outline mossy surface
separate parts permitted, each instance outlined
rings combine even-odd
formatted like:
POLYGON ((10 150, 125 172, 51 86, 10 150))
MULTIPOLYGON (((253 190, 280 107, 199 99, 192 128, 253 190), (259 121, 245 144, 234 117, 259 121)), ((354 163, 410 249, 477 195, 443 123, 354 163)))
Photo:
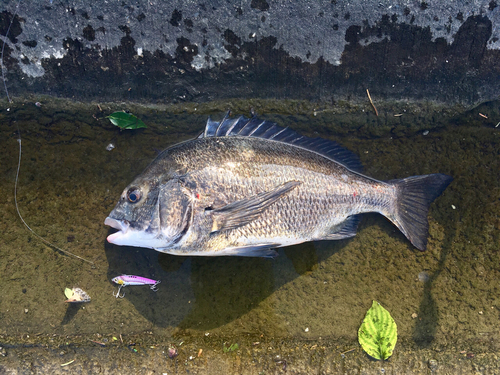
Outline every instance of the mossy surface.
POLYGON ((500 119, 499 102, 489 103, 469 111, 426 103, 379 103, 377 118, 368 103, 337 106, 305 102, 234 101, 161 107, 145 107, 126 103, 82 104, 47 98, 2 103, 0 115, 0 186, 2 193, 0 224, 0 344, 14 354, 5 364, 40 350, 52 361, 58 361, 56 353, 67 342, 88 366, 96 350, 90 340, 123 336, 125 341, 98 349, 109 351, 109 359, 95 357, 103 369, 120 360, 139 369, 152 358, 173 363, 161 353, 170 343, 183 343, 191 349, 179 357, 191 364, 199 349, 205 347, 202 364, 219 363, 237 374, 242 365, 255 363, 255 373, 280 371, 284 363, 269 357, 286 354, 289 371, 295 365, 298 373, 307 373, 307 367, 333 372, 337 369, 376 368, 366 360, 356 343, 357 330, 372 300, 380 301, 396 320, 401 343, 395 349, 391 365, 428 370, 427 361, 437 356, 451 369, 465 363, 468 369, 492 366, 499 347, 500 273, 500 178, 500 128, 494 126, 500 119), (164 147, 195 137, 203 128, 208 115, 220 119, 225 110, 247 115, 252 107, 260 115, 308 135, 333 139, 361 156, 367 175, 383 180, 437 172, 453 175, 454 181, 431 207, 428 251, 418 252, 390 222, 376 214, 364 215, 355 238, 345 241, 310 243, 280 250, 277 260, 228 257, 219 258, 175 257, 145 249, 113 246, 105 241, 111 230, 102 224, 123 190, 164 147), (18 157, 17 127, 22 134, 22 159, 17 194, 19 210, 30 227, 39 235, 63 249, 94 262, 94 266, 65 255, 43 244, 24 227, 17 215, 13 196, 18 157), (120 274, 133 274, 162 280, 157 293, 146 287, 127 287, 125 299, 114 299, 111 278, 120 274), (104 117, 115 110, 128 109, 149 125, 147 129, 120 131, 104 117), (93 301, 75 306, 64 304, 64 288, 78 286, 89 294, 93 301), (154 347, 131 360, 130 340, 154 347), (357 347, 354 361, 335 362, 351 347, 357 347), (239 343, 240 354, 223 353, 223 343, 239 343), (271 351, 252 343, 274 341, 271 351), (418 281, 421 271, 428 273, 427 282, 418 281), (109 143, 116 145, 112 151, 105 150, 109 143))

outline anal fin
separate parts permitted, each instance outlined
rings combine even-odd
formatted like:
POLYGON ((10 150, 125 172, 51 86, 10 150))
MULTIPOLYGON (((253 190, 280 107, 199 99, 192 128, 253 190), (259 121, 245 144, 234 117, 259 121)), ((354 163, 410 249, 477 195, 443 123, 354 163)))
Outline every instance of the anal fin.
POLYGON ((333 233, 328 234, 324 237, 315 239, 316 240, 338 240, 343 239, 350 238, 355 236, 357 232, 357 228, 360 220, 360 215, 354 215, 349 217, 341 223, 333 228, 333 233))

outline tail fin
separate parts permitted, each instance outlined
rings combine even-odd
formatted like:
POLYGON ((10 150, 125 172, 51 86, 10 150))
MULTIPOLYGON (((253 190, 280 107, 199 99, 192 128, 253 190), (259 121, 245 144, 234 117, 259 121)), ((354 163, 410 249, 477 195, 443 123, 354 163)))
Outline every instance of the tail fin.
POLYGON ((388 181, 396 186, 397 190, 397 198, 395 211, 390 219, 412 243, 415 247, 422 251, 426 249, 428 233, 428 223, 427 216, 430 204, 445 190, 448 185, 452 182, 453 178, 444 174, 432 174, 426 175, 414 176, 402 179, 388 181))

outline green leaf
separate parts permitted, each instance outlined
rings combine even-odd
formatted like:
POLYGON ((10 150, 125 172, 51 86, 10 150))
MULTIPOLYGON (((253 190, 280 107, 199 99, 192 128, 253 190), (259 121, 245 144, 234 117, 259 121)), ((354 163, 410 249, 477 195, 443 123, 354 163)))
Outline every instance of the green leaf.
POLYGON ((71 299, 72 298, 74 294, 73 290, 69 288, 65 288, 64 293, 67 299, 71 299))
POLYGON ((380 359, 387 360, 392 354, 397 341, 397 327, 395 322, 390 313, 374 300, 372 306, 368 311, 358 332, 358 341, 367 354, 376 359, 380 359))
POLYGON ((115 112, 110 115, 106 117, 110 120, 112 124, 121 128, 122 129, 132 129, 145 128, 147 127, 142 120, 141 120, 134 115, 130 113, 119 111, 120 112, 115 112))
POLYGON ((226 347, 226 346, 225 342, 223 346, 223 353, 232 352, 239 349, 239 345, 236 343, 231 344, 229 347, 226 347))

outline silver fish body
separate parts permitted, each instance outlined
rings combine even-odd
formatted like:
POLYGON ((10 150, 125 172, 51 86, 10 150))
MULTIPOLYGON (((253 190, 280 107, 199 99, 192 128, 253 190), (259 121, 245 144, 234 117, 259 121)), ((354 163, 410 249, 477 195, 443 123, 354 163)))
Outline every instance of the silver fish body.
POLYGON ((108 241, 113 244, 152 248, 161 252, 179 255, 219 256, 228 255, 273 257, 276 253, 273 249, 309 241, 342 239, 355 236, 360 213, 379 212, 393 222, 419 250, 424 250, 427 242, 428 230, 427 214, 430 203, 448 186, 452 178, 443 174, 434 174, 384 182, 373 179, 358 172, 360 165, 356 157, 333 142, 318 138, 313 139, 302 136, 291 130, 281 128, 271 122, 241 117, 231 119, 226 117, 220 122, 208 120, 206 130, 199 138, 173 146, 165 150, 124 190, 118 203, 104 223, 119 230, 108 237, 108 241))

